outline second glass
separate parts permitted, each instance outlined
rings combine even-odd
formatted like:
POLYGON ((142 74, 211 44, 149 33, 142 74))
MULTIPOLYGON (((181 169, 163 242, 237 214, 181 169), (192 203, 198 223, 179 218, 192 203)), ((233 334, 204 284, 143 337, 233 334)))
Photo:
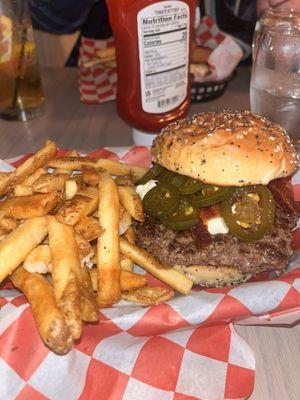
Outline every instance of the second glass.
POLYGON ((6 119, 24 121, 40 116, 43 110, 44 102, 44 97, 41 82, 39 65, 37 61, 35 44, 27 0, 0 0, 0 117, 6 119))
POLYGON ((299 139, 300 135, 300 13, 283 10, 278 10, 272 17, 272 12, 264 16, 259 32, 255 37, 253 61, 250 89, 250 94, 251 110, 285 127, 291 138, 295 139, 299 139))

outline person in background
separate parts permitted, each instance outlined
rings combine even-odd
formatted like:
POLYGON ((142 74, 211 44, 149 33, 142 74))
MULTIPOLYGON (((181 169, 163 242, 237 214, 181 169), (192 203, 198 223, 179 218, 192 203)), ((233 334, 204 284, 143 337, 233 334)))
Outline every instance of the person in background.
MULTIPOLYGON (((63 34, 72 33, 79 30, 83 36, 96 39, 104 39, 109 38, 112 34, 111 28, 109 23, 108 12, 105 0, 29 0, 31 14, 34 28, 57 34, 63 34)), ((300 0, 199 0, 199 4, 202 15, 209 14, 214 18, 221 30, 230 35, 239 43, 244 52, 244 60, 249 63, 251 59, 251 46, 254 29, 257 17, 264 9, 272 7, 299 8, 300 4, 300 0)), ((68 66, 74 66, 77 64, 80 42, 80 36, 66 64, 68 66)))
POLYGON ((263 10, 270 8, 278 8, 293 9, 297 11, 300 11, 300 1, 298 0, 257 0, 257 4, 256 8, 258 17, 260 15, 263 10))
POLYGON ((263 10, 270 8, 279 8, 295 9, 300 8, 300 0, 200 0, 200 6, 201 14, 203 15, 207 14, 213 17, 220 29, 234 38, 243 50, 244 54, 243 63, 247 64, 251 63, 251 46, 256 22, 263 10))
MULTIPOLYGON (((112 31, 110 27, 107 8, 105 0, 29 0, 30 9, 33 26, 33 28, 57 34, 69 34, 80 30, 81 35, 89 38, 100 39, 106 39, 112 36, 112 31)), ((66 66, 76 66, 79 52, 80 42, 80 37, 79 37, 66 63, 66 66)))

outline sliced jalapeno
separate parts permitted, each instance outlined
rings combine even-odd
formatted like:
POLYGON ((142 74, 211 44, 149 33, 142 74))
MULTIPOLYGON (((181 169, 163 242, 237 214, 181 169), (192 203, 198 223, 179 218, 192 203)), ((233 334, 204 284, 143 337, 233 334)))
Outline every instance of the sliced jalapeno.
POLYGON ((198 214, 196 208, 189 204, 185 197, 181 197, 179 204, 176 210, 162 219, 162 223, 168 228, 172 230, 182 230, 189 229, 196 225, 198 221, 198 214))
POLYGON ((183 184, 188 180, 188 177, 173 172, 168 170, 164 170, 159 176, 158 178, 160 183, 169 185, 168 184, 172 185, 176 187, 180 187, 183 184))
POLYGON ((198 180, 190 178, 187 179, 187 180, 178 187, 179 192, 181 195, 185 195, 192 194, 198 191, 203 188, 204 188, 205 184, 202 182, 198 180))
POLYGON ((224 200, 220 205, 222 215, 231 233, 245 242, 249 242, 257 240, 261 238, 272 229, 275 216, 275 203, 271 191, 266 186, 258 185, 240 188, 236 188, 233 192, 231 196, 224 200))
POLYGON ((232 189, 228 187, 219 187, 215 186, 205 185, 206 186, 202 189, 192 194, 187 197, 190 204, 194 206, 195 207, 204 207, 213 205, 218 203, 230 196, 232 189))
POLYGON ((175 211, 179 203, 179 196, 176 188, 170 185, 165 185, 159 184, 150 190, 146 194, 143 199, 143 206, 146 213, 153 217, 162 217, 167 215, 175 211))
POLYGON ((137 181, 136 181, 135 185, 143 185, 147 183, 149 181, 157 177, 161 172, 165 170, 162 166, 158 164, 154 164, 152 168, 151 168, 146 172, 144 176, 143 176, 137 181))

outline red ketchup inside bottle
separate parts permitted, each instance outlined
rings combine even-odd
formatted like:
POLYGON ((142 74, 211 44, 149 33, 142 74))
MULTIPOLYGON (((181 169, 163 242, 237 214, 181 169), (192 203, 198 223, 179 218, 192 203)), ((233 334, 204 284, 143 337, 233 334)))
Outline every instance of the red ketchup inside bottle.
POLYGON ((114 35, 116 50, 118 82, 117 89, 117 110, 119 114, 129 125, 138 130, 151 133, 156 133, 170 122, 185 116, 188 110, 190 101, 190 93, 188 65, 194 22, 196 0, 107 0, 110 21, 114 35))

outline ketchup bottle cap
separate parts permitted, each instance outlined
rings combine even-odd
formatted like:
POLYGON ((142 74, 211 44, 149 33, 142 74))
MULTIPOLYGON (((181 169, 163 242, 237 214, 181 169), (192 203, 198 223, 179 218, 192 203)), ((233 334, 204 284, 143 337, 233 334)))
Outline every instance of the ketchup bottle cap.
POLYGON ((153 141, 156 136, 156 134, 149 132, 142 131, 137 129, 133 128, 132 132, 132 136, 134 144, 137 146, 151 146, 153 141))

